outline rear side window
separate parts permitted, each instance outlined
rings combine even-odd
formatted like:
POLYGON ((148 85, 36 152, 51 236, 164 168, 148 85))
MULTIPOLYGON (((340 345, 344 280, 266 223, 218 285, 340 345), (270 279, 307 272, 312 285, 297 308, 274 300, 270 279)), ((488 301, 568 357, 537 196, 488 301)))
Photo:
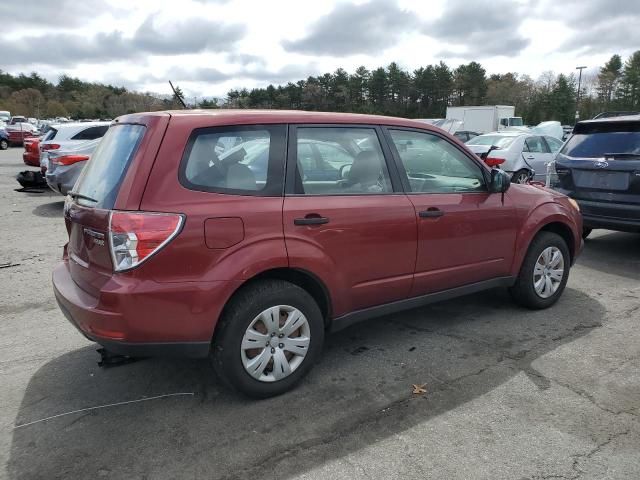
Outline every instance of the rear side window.
POLYGON ((107 209, 113 208, 121 184, 130 163, 145 132, 145 127, 141 125, 122 124, 111 127, 98 145, 79 178, 73 190, 78 194, 76 200, 79 204, 92 207, 107 209))
POLYGON ((620 154, 630 156, 640 155, 640 122, 634 123, 611 122, 598 124, 578 124, 574 130, 574 134, 569 139, 562 149, 560 153, 570 157, 583 158, 600 158, 611 155, 620 154))
POLYGON ((103 126, 96 126, 85 129, 79 132, 70 139, 74 140, 93 140, 104 136, 109 127, 107 124, 103 126))
POLYGON ((549 153, 549 150, 547 146, 543 141, 542 137, 536 136, 526 138, 525 143, 524 151, 532 153, 549 153))
POLYGON ((552 137, 546 136, 545 139, 551 151, 551 153, 555 153, 559 151, 563 144, 563 142, 558 139, 552 137))
POLYGON ((282 125, 267 125, 265 126, 241 126, 197 129, 191 136, 184 154, 180 170, 180 183, 186 187, 193 190, 256 196, 277 196, 282 194, 284 179, 284 161, 286 137, 286 127, 282 125))

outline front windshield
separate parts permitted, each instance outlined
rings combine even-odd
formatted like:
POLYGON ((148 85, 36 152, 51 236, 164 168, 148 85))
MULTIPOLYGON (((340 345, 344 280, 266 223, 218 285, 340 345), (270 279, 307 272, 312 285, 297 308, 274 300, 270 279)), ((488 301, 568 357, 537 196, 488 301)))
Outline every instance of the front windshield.
POLYGON ((506 148, 510 146, 517 137, 510 136, 492 135, 481 135, 471 139, 466 143, 469 145, 477 145, 496 146, 500 148, 506 148))
POLYGON ((510 118, 510 126, 523 126, 523 121, 521 117, 514 117, 510 118))

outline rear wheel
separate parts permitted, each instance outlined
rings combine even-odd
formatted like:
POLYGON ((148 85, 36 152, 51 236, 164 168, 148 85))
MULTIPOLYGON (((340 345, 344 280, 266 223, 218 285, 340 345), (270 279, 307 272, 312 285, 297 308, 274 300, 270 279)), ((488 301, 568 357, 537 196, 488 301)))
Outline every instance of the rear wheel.
POLYGON ((7 140, 2 139, 1 141, 0 139, 0 150, 6 150, 9 146, 9 144, 7 140))
POLYGON ((226 308, 215 336, 212 351, 212 360, 217 373, 225 382, 246 395, 257 398, 265 398, 281 394, 291 389, 311 368, 320 354, 324 338, 324 323, 319 307, 311 296, 305 290, 291 283, 279 280, 267 280, 244 288, 233 297, 226 308))
POLYGON ((582 238, 585 239, 591 234, 592 230, 591 228, 584 227, 582 233, 582 238))
POLYGON ((529 171, 525 169, 521 169, 516 172, 512 175, 512 183, 525 184, 529 181, 529 175, 530 177, 529 171))
POLYGON ((570 268, 570 253, 567 245, 562 237, 552 232, 540 232, 533 240, 523 262, 519 275, 515 284, 510 290, 511 295, 517 303, 532 309, 541 309, 546 308, 554 304, 562 294, 567 282, 570 268))

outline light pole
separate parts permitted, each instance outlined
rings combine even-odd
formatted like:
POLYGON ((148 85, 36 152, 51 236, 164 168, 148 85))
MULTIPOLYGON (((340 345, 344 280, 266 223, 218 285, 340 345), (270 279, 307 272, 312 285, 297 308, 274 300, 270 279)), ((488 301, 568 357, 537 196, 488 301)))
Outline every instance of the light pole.
POLYGON ((585 66, 580 66, 575 68, 580 71, 579 72, 579 80, 578 87, 576 104, 575 123, 577 123, 580 117, 579 112, 580 97, 581 87, 581 82, 582 70, 588 67, 585 66))

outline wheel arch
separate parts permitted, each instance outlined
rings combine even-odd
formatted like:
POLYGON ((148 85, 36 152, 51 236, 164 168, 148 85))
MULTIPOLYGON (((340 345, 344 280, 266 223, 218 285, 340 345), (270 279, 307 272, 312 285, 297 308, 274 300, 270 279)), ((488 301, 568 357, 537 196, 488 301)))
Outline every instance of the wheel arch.
POLYGON ((563 208, 562 206, 554 202, 541 204, 533 210, 528 217, 528 221, 522 227, 518 233, 516 244, 516 254, 512 266, 511 272, 514 276, 518 274, 527 252, 534 238, 542 231, 547 231, 555 233, 561 236, 567 244, 571 258, 571 264, 573 264, 578 254, 578 241, 573 230, 577 230, 577 226, 573 224, 571 218, 563 208))
POLYGON ((533 238, 541 232, 544 231, 555 233, 562 237, 565 241, 569 250, 571 258, 571 264, 573 264, 576 255, 575 248, 575 240, 574 235, 570 227, 565 223, 558 221, 553 221, 542 226, 535 234, 533 238))
MULTIPOLYGON (((227 300, 221 312, 220 317, 224 315, 225 311, 231 300, 237 293, 248 286, 261 281, 272 279, 276 279, 286 281, 297 285, 311 295, 318 305, 323 316, 325 327, 329 326, 332 316, 332 304, 330 294, 325 284, 317 276, 310 272, 302 269, 287 267, 279 267, 265 270, 242 282, 231 294, 227 300)), ((220 322, 217 322, 216 329, 220 322)))

